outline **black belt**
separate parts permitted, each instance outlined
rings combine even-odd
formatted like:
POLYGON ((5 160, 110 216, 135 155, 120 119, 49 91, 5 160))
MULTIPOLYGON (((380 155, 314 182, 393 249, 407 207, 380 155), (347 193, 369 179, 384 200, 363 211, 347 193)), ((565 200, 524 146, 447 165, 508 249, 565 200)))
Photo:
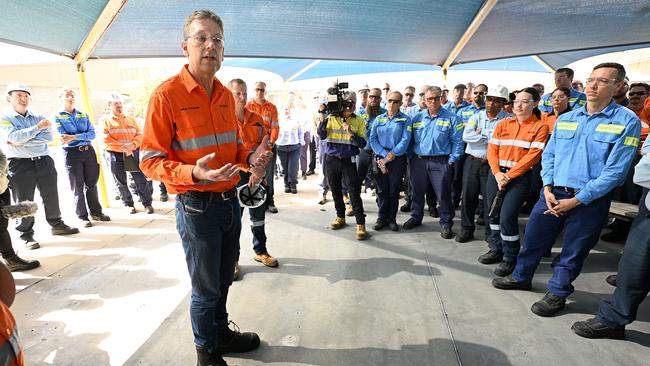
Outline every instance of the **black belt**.
POLYGON ((203 200, 210 202, 217 201, 226 201, 232 199, 236 197, 236 187, 229 190, 222 192, 210 192, 188 191, 183 193, 180 195, 188 198, 203 200))
POLYGON ((566 192, 567 193, 573 194, 577 194, 582 189, 577 189, 569 187, 557 186, 553 186, 553 189, 555 189, 566 192))
POLYGON ((82 152, 85 151, 89 150, 91 146, 89 145, 81 145, 83 146, 71 147, 63 148, 67 151, 77 151, 77 150, 82 152))
POLYGON ((48 156, 48 155, 44 156, 40 156, 25 158, 9 158, 9 160, 27 160, 34 161, 42 159, 48 156))
POLYGON ((442 155, 430 156, 416 155, 418 158, 427 160, 431 160, 443 158, 448 158, 448 155, 442 155))
POLYGON ((468 157, 473 160, 480 161, 482 163, 486 163, 487 165, 488 161, 487 159, 482 159, 468 154, 467 157, 468 157))

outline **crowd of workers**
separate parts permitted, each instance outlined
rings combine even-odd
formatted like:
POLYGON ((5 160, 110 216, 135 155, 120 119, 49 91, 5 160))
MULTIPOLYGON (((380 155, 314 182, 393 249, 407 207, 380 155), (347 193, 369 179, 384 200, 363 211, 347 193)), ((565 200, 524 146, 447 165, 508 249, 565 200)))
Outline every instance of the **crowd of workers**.
MULTIPOLYGON (((555 89, 545 94, 541 83, 511 92, 503 85, 458 84, 451 91, 423 84, 418 90, 410 85, 400 92, 385 84, 383 88, 364 87, 343 93, 343 109, 335 111, 320 103, 312 118, 296 112, 296 96, 290 93, 282 114, 266 97, 266 83, 256 82, 254 96, 249 102, 247 83, 235 78, 224 86, 214 75, 223 61, 224 27, 220 17, 209 11, 196 11, 186 20, 181 48, 188 61, 179 74, 163 82, 151 95, 144 132, 135 119, 124 114, 120 96, 109 97, 107 113, 102 119, 105 155, 123 203, 136 214, 131 188, 136 192, 147 213, 152 213, 152 180, 160 181, 164 190, 176 195, 176 219, 192 284, 190 315, 199 365, 225 365, 222 355, 229 352, 245 352, 260 346, 258 335, 231 329, 225 305, 230 284, 239 276, 239 241, 243 209, 236 198, 237 187, 262 185, 267 191, 266 204, 248 209, 256 261, 273 268, 279 264, 266 248, 265 212, 277 213, 273 184, 278 156, 286 194, 296 194, 300 170, 304 180, 320 166, 320 205, 327 202, 327 191, 331 191, 337 214, 329 227, 336 230, 346 227, 346 216, 355 216, 357 240, 367 240, 366 215, 360 193, 370 187, 376 197, 378 216, 372 229, 399 231, 397 211, 410 212, 410 218, 400 226, 406 231, 422 225, 426 205, 431 216, 439 217, 441 237, 463 243, 474 240, 477 225, 483 225, 489 250, 477 259, 482 264, 495 264, 493 286, 502 290, 529 290, 538 263, 564 231, 563 249, 556 259, 546 295, 530 307, 534 314, 551 317, 563 308, 590 250, 597 244, 613 198, 639 205, 642 195, 640 185, 648 189, 648 182, 640 177, 643 154, 650 150, 644 142, 649 130, 650 84, 628 82, 623 66, 612 62, 595 66, 583 87, 568 67, 555 71, 555 89), (519 232, 519 213, 530 213, 523 240, 519 232), (460 211, 460 231, 452 231, 456 209, 460 211), (400 207, 399 199, 403 190, 406 202, 400 207)), ((65 87, 61 92, 61 111, 51 120, 28 109, 31 92, 24 84, 11 83, 6 90, 12 109, 0 116, 6 155, 0 153, 0 185, 2 205, 10 203, 10 191, 16 201, 33 200, 36 187, 42 195, 45 214, 54 235, 70 235, 80 231, 63 223, 59 207, 55 168, 47 146, 53 139, 53 126, 59 131, 78 218, 89 228, 94 221, 110 221, 99 203, 96 186, 100 169, 92 142, 97 135, 88 115, 75 108, 75 92, 65 87)), ((629 234, 617 276, 615 297, 602 305, 596 318, 574 324, 573 329, 580 336, 623 338, 625 325, 635 320, 636 311, 648 292, 648 211, 643 203, 632 226, 616 225, 616 235, 629 234)), ((0 252, 12 272, 38 267, 38 262, 17 257, 7 230, 8 220, 0 218, 0 252)), ((28 249, 37 249, 32 217, 26 217, 16 226, 28 249)))

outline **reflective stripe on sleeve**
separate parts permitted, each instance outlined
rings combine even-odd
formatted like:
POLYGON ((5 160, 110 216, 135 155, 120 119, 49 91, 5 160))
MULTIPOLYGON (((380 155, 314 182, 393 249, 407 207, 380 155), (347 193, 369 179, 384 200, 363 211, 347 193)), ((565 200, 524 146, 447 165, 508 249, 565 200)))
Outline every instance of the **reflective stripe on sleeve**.
POLYGON ((136 129, 134 128, 112 128, 114 129, 109 129, 108 133, 110 134, 125 133, 136 133, 136 129))
POLYGON ((172 148, 175 150, 195 150, 213 146, 221 145, 229 143, 232 143, 237 141, 235 132, 225 132, 227 133, 208 135, 189 139, 181 140, 172 140, 172 148))
POLYGON ((164 152, 160 151, 148 150, 141 150, 140 153, 141 159, 147 159, 157 157, 161 157, 166 158, 169 156, 164 152))
POLYGON ((638 147, 639 143, 640 143, 640 139, 636 137, 630 136, 626 136, 624 142, 624 144, 625 146, 638 147))

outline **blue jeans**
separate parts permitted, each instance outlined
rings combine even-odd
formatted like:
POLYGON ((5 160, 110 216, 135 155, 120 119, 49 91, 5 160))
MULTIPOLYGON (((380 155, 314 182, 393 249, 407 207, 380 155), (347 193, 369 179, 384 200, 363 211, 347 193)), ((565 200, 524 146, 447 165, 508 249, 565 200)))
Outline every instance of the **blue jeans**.
POLYGON ((277 152, 280 159, 282 168, 284 173, 284 180, 285 188, 296 188, 298 182, 297 177, 299 165, 300 151, 300 144, 293 145, 277 145, 277 152))
POLYGON ((617 286, 612 299, 601 304, 597 317, 602 322, 610 326, 622 326, 632 323, 636 318, 639 305, 644 301, 650 290, 650 248, 650 212, 642 208, 633 223, 622 254, 618 267, 617 286))
MULTIPOLYGON (((253 248, 256 254, 267 253, 266 243, 267 239, 265 232, 265 214, 267 207, 267 202, 256 208, 248 208, 249 216, 253 238, 253 248)), ((248 184, 251 174, 246 172, 240 172, 240 182, 238 183, 238 187, 248 184)), ((242 217, 246 208, 241 206, 241 213, 242 217)), ((265 185, 264 189, 268 189, 265 185)))
MULTIPOLYGON (((522 248, 517 258, 517 264, 512 276, 516 281, 530 282, 543 254, 552 247, 561 231, 564 230, 563 246, 558 264, 554 268, 553 274, 548 283, 548 290, 555 295, 561 297, 568 297, 574 290, 572 283, 579 275, 584 261, 592 248, 597 244, 601 230, 608 216, 611 199, 611 193, 597 199, 586 205, 581 204, 558 218, 552 215, 544 215, 547 208, 542 190, 539 200, 532 210, 525 232, 525 236, 522 248)), ((574 195, 557 188, 553 188, 553 193, 557 200, 572 198, 574 195)))
POLYGON ((228 290, 233 281, 234 267, 239 255, 239 241, 241 229, 241 207, 236 199, 221 201, 192 198, 185 195, 178 195, 176 199, 176 215, 177 229, 181 238, 192 286, 190 308, 191 323, 196 345, 212 351, 218 343, 218 330, 227 327, 228 319, 226 308, 228 290))

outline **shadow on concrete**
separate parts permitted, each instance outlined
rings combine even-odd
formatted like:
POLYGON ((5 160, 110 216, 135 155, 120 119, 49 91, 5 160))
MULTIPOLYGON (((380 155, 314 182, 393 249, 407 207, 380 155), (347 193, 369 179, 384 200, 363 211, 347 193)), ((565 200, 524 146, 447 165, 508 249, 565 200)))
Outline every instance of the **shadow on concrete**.
MULTIPOLYGON (((427 344, 405 345, 398 349, 371 348, 373 347, 350 349, 322 349, 302 347, 282 346, 269 346, 263 343, 259 349, 251 353, 239 355, 226 355, 227 359, 246 359, 258 361, 267 364, 276 363, 280 365, 291 363, 326 366, 405 365, 460 365, 452 349, 450 340, 437 338, 429 340, 427 344)), ((459 351, 459 356, 463 365, 482 365, 499 366, 512 365, 506 354, 495 348, 472 343, 455 341, 459 351)))
POLYGON ((365 281, 373 281, 379 278, 386 278, 401 272, 406 272, 420 276, 440 275, 439 270, 423 265, 416 265, 413 260, 398 258, 377 257, 373 258, 342 260, 341 259, 331 260, 296 258, 279 258, 280 265, 276 268, 269 268, 261 265, 247 266, 241 266, 242 278, 247 274, 256 273, 278 273, 294 275, 326 278, 331 284, 344 280, 365 281))
POLYGON ((66 335, 64 323, 56 322, 45 322, 42 326, 48 329, 38 331, 45 334, 37 343, 31 344, 23 344, 26 360, 26 365, 111 365, 109 353, 99 348, 100 343, 109 336, 109 333, 86 333, 73 336, 66 335), (44 359, 35 359, 30 356, 34 354, 47 355, 44 359), (79 347, 83 347, 83 352, 80 352, 79 347), (74 347, 70 347, 71 344, 79 345, 74 347))

